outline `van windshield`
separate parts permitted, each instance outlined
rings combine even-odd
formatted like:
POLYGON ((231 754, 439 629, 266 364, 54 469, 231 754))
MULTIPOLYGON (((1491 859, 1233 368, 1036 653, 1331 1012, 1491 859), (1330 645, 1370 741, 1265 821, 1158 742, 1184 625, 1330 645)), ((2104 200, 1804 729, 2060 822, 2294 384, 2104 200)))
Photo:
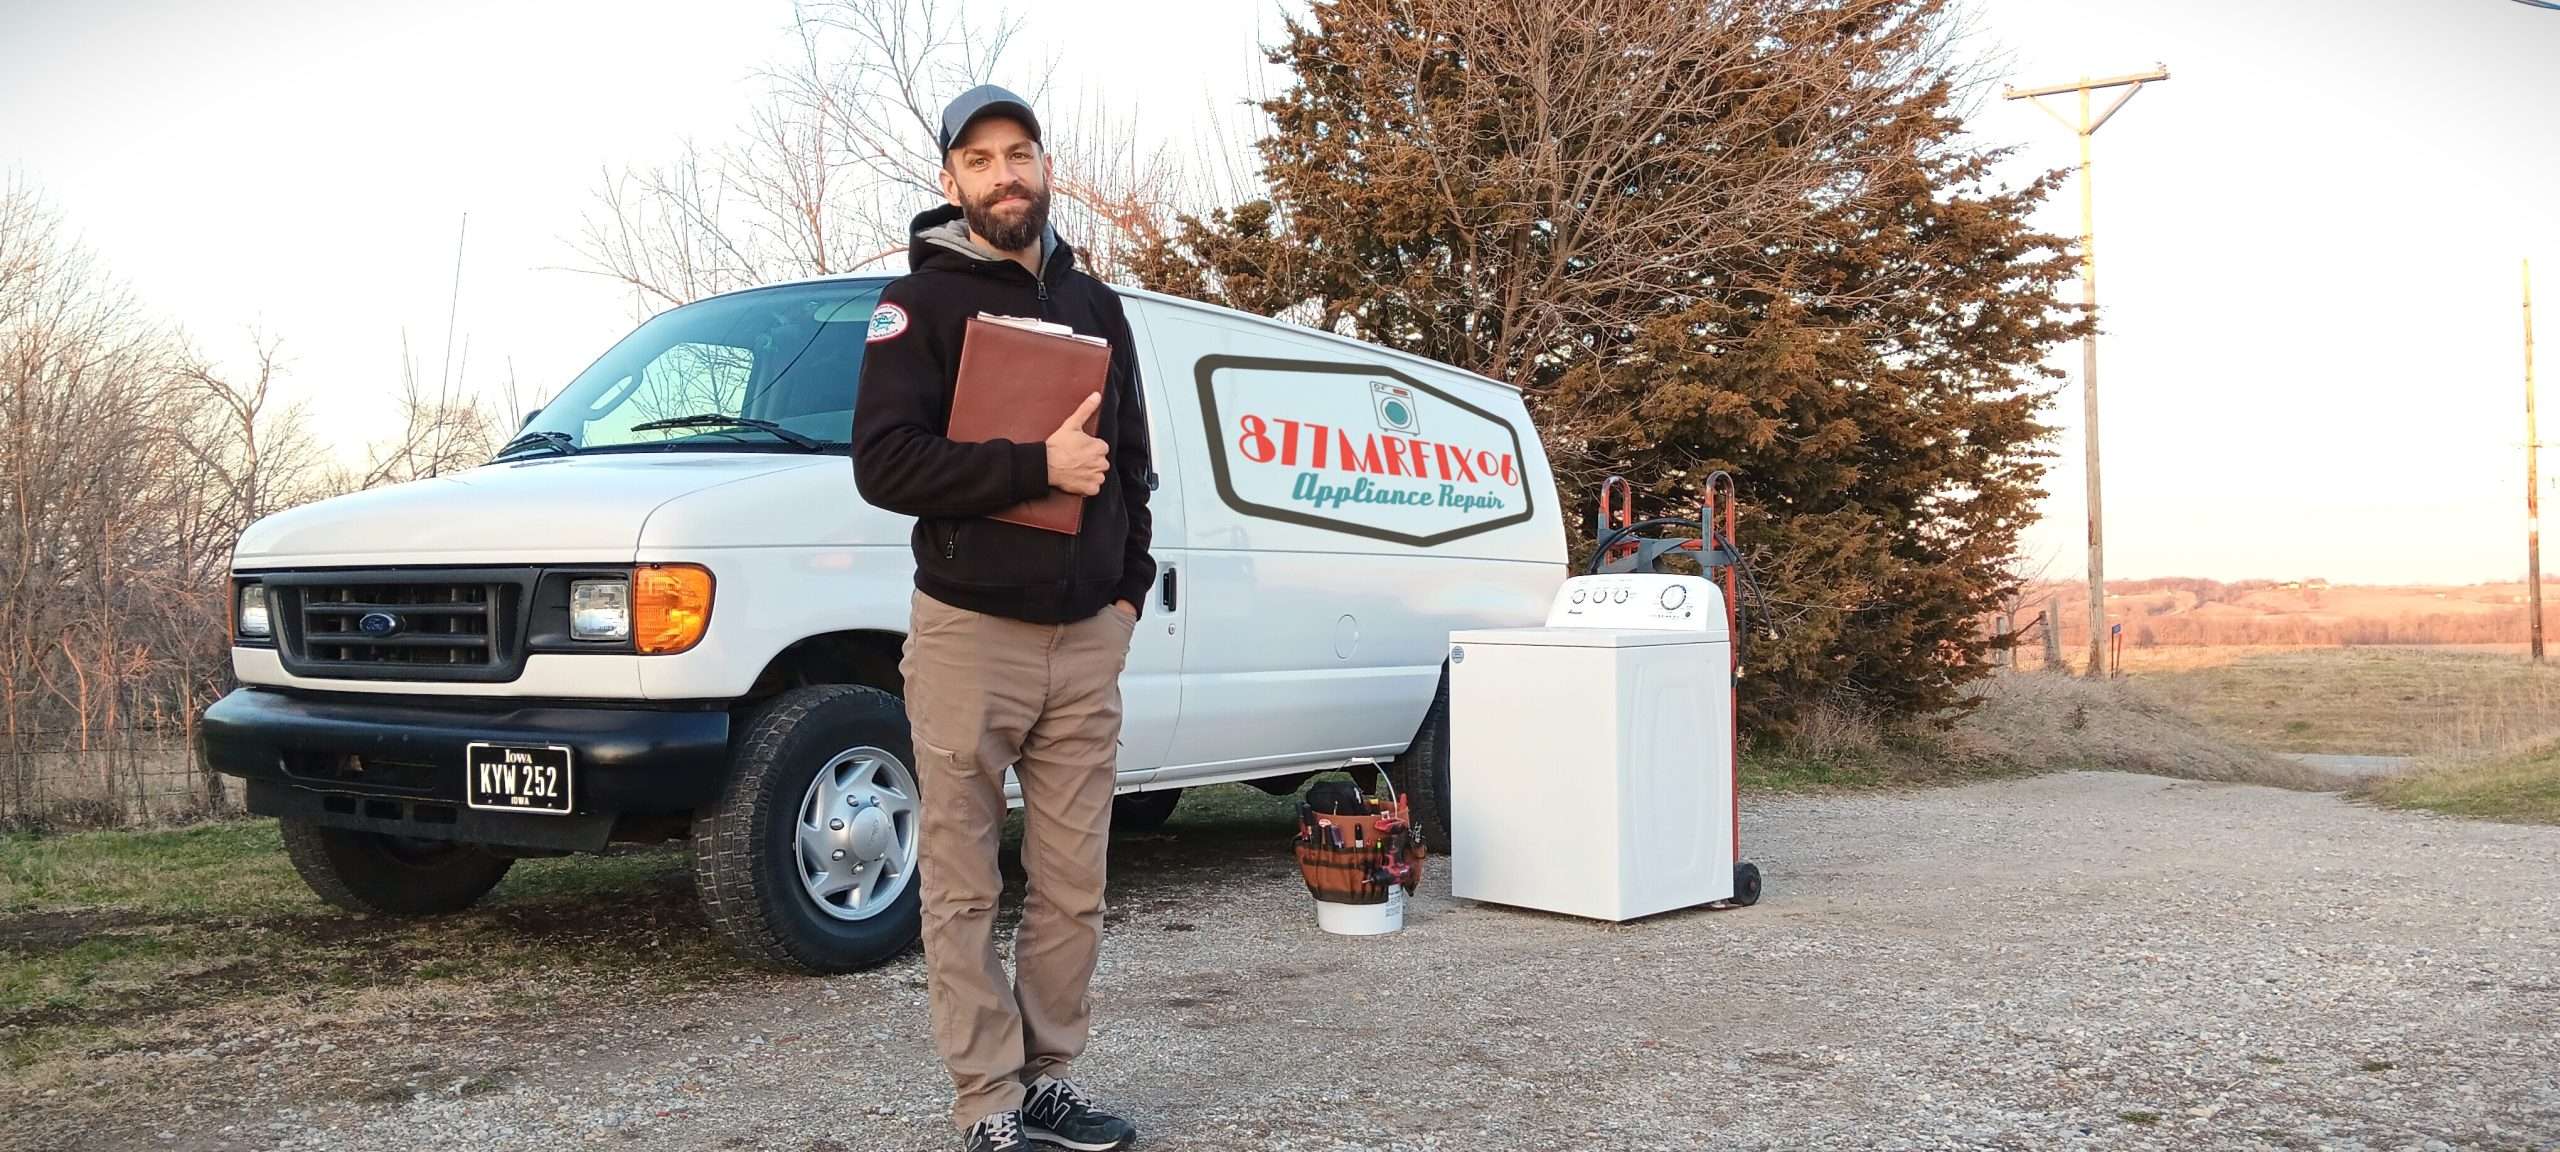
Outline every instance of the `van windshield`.
POLYGON ((850 443, 852 410, 870 316, 887 280, 836 281, 753 290, 703 300, 659 314, 622 339, 540 410, 500 455, 511 458, 572 447, 579 451, 680 449, 802 451, 811 443, 841 451, 850 443), (708 416, 767 422, 783 430, 692 419, 708 416), (644 427, 662 421, 686 421, 686 427, 644 427))

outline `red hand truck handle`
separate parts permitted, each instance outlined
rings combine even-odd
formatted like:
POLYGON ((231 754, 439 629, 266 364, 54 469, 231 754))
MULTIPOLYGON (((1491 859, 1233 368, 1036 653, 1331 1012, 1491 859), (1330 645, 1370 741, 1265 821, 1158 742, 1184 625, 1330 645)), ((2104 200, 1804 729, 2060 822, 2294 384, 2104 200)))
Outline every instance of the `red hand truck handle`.
POLYGON ((1739 723, 1739 684, 1738 585, 1739 546, 1736 539, 1738 495, 1733 477, 1720 469, 1707 476, 1702 493, 1699 520, 1700 536, 1711 548, 1719 544, 1729 557, 1720 572, 1734 674, 1730 695, 1734 744, 1733 751, 1732 842, 1735 864, 1742 862, 1739 840, 1739 774, 1742 744, 1739 723))
MULTIPOLYGON (((1631 483, 1623 476, 1611 475, 1604 480, 1600 491, 1598 517, 1595 539, 1603 538, 1616 529, 1627 527, 1633 523, 1633 499, 1631 483), (1618 498, 1616 502, 1612 501, 1613 492, 1618 498)), ((1611 549, 1605 560, 1636 553, 1638 546, 1632 538, 1611 549)))

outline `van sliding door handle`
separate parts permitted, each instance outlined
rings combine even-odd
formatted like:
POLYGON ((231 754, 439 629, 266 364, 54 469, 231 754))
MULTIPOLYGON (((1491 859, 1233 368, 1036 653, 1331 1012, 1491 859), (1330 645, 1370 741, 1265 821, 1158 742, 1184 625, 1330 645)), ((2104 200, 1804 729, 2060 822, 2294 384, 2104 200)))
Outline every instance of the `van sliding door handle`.
POLYGON ((1169 612, 1176 608, 1176 584, 1177 570, 1168 566, 1163 571, 1161 577, 1161 598, 1163 608, 1169 612))

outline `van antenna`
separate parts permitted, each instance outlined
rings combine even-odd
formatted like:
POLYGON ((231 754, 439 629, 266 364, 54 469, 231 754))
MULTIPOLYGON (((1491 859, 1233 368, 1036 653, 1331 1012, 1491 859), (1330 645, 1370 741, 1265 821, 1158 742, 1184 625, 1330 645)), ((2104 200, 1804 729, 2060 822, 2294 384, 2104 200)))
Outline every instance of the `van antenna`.
POLYGON ((466 210, 462 215, 457 237, 454 278, 449 299, 448 334, 440 376, 440 388, 438 403, 439 414, 450 401, 452 382, 452 351, 458 313, 458 300, 467 228, 468 215, 466 210))

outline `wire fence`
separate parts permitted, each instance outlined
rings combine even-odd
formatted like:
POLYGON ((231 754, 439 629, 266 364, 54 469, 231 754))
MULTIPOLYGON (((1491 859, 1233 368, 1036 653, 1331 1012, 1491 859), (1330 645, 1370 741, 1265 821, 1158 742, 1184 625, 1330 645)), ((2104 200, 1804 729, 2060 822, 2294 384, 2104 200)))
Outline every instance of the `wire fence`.
POLYGON ((235 803, 236 785, 203 771, 188 733, 184 728, 151 726, 79 731, 25 731, 0 735, 0 829, 107 827, 187 821, 230 811, 235 803))

